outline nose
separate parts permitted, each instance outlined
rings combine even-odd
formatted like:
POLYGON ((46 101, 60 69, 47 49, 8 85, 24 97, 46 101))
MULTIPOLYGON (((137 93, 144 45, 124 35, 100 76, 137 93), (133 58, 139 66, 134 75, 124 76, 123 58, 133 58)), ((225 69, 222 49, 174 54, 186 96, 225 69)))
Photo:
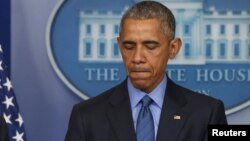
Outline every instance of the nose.
POLYGON ((137 47, 134 53, 133 58, 133 63, 139 64, 145 62, 145 57, 143 51, 144 50, 140 47, 137 47))

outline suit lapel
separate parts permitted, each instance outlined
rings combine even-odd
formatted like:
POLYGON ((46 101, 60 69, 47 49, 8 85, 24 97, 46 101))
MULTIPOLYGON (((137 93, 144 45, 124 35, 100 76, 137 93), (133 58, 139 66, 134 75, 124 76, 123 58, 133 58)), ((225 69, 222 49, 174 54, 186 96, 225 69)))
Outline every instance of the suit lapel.
POLYGON ((169 79, 168 79, 167 83, 167 87, 164 99, 164 103, 162 109, 159 125, 158 130, 157 137, 157 141, 176 141, 179 133, 183 126, 186 120, 187 116, 187 112, 186 112, 182 109, 186 102, 186 100, 184 96, 180 94, 176 85, 169 79))
POLYGON ((132 113, 131 111, 129 98, 128 94, 126 81, 124 81, 113 93, 110 98, 110 106, 107 110, 107 115, 111 125, 119 141, 136 141, 136 137, 134 128, 133 124, 132 113))
MULTIPOLYGON (((179 90, 177 85, 173 83, 169 78, 167 82, 167 87, 164 99, 164 103, 162 108, 156 141, 176 141, 181 130, 187 118, 188 114, 183 108, 186 103, 186 100, 179 90)), ((109 102, 110 100, 110 105, 107 110, 107 116, 113 129, 118 141, 136 141, 136 137, 135 130, 133 124, 132 114, 130 104, 127 88, 126 79, 113 93, 110 97, 109 102)))

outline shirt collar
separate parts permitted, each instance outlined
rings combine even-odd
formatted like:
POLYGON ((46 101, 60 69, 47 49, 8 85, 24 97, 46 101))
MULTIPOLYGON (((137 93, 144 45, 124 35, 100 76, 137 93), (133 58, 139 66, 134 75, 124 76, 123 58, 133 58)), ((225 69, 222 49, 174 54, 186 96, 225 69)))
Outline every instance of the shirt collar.
POLYGON ((144 92, 138 89, 133 86, 131 81, 128 77, 127 81, 129 97, 131 102, 131 107, 134 108, 145 95, 148 95, 157 105, 158 106, 161 108, 162 108, 163 102, 164 97, 167 83, 167 79, 165 74, 164 77, 162 80, 153 91, 148 94, 147 94, 144 92))

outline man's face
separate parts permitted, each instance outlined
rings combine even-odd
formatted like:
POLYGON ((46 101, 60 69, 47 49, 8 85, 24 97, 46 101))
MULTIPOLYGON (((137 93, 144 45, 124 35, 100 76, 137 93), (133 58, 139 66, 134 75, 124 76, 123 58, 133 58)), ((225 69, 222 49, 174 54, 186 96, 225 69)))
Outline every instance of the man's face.
POLYGON ((120 49, 128 76, 132 82, 133 86, 144 91, 148 93, 152 91, 160 82, 165 74, 166 65, 170 56, 171 48, 171 42, 169 38, 163 33, 160 25, 160 21, 157 19, 150 19, 140 20, 130 19, 126 19, 122 25, 121 30, 120 37, 118 37, 118 41, 120 49))

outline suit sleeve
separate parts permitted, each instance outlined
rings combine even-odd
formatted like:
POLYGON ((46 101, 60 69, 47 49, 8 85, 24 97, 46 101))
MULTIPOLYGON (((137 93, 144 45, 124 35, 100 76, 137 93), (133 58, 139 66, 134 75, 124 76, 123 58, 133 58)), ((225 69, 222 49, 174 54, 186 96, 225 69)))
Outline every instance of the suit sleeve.
POLYGON ((70 118, 67 132, 65 137, 65 141, 86 141, 85 133, 84 129, 84 125, 83 118, 82 119, 81 114, 79 110, 80 110, 78 106, 77 108, 77 105, 75 105, 72 110, 70 118))
MULTIPOLYGON (((217 99, 216 104, 214 104, 211 115, 210 114, 210 119, 208 125, 227 125, 227 119, 225 114, 225 110, 223 102, 219 100, 218 101, 217 99)), ((205 134, 205 136, 204 141, 208 141, 208 130, 205 134)))
POLYGON ((0 116, 0 141, 8 141, 8 132, 6 123, 3 117, 0 116))
POLYGON ((212 114, 210 118, 209 124, 211 125, 214 124, 227 125, 227 120, 226 118, 224 105, 222 101, 218 100, 217 101, 215 105, 216 106, 213 106, 212 114))

